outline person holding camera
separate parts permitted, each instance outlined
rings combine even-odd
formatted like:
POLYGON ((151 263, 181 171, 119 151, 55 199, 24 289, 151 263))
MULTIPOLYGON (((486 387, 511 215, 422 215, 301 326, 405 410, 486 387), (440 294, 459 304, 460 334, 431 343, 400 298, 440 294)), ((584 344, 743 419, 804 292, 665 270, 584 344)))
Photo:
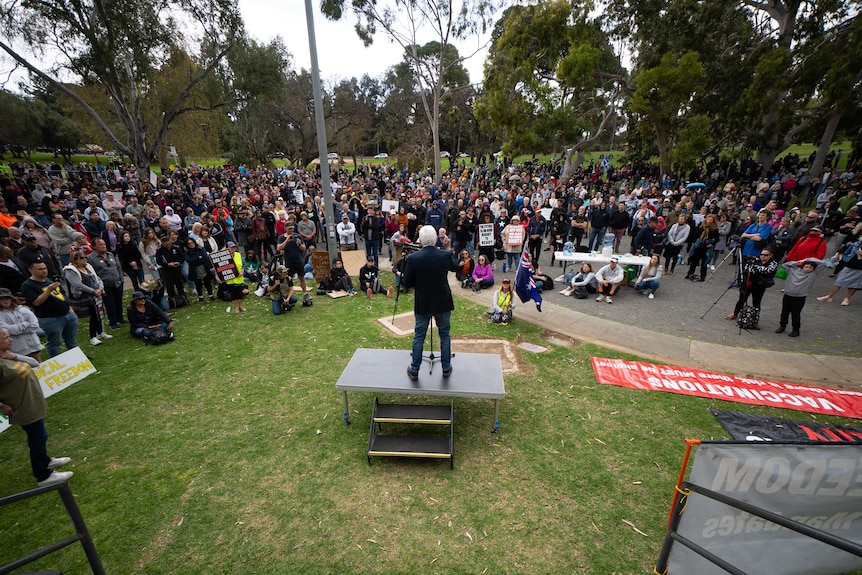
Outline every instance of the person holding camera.
POLYGON ((288 222, 285 226, 285 234, 278 239, 277 250, 282 254, 283 264, 287 269, 290 276, 297 275, 299 279, 300 286, 304 294, 308 291, 305 278, 304 263, 307 250, 307 246, 299 234, 294 233, 295 226, 293 222, 288 222))
POLYGON ((59 278, 48 280, 48 268, 44 262, 38 261, 30 265, 30 278, 22 283, 21 291, 27 303, 33 310, 39 322, 41 328, 46 332, 47 340, 48 358, 60 355, 60 342, 61 336, 68 351, 78 346, 77 341, 78 319, 71 307, 67 295, 63 292, 59 278))
POLYGON ((266 288, 270 296, 273 315, 280 315, 285 312, 290 310, 294 307, 298 300, 293 294, 294 290, 294 285, 288 272, 288 268, 283 265, 277 265, 274 270, 269 276, 269 282, 266 288))

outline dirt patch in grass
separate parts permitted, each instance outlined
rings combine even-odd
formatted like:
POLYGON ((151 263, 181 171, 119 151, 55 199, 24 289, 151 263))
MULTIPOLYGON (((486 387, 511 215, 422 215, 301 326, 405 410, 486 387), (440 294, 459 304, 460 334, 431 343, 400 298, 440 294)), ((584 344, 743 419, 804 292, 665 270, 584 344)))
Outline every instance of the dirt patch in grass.
POLYGON ((452 338, 452 345, 453 352, 485 354, 498 354, 501 360, 503 374, 524 373, 530 370, 529 366, 522 358, 516 347, 516 342, 511 342, 507 340, 486 338, 452 338))

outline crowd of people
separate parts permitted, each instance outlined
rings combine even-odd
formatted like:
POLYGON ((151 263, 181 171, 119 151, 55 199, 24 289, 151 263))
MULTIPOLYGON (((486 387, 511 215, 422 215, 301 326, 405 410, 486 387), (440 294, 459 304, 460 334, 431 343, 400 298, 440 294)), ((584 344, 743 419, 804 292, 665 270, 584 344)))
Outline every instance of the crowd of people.
MULTIPOLYGON (((703 282, 722 256, 738 268, 739 300, 728 320, 756 310, 779 269, 786 275, 778 332, 800 335, 800 317, 819 265, 832 268, 836 285, 817 300, 829 303, 844 288, 843 307, 862 286, 862 173, 852 160, 844 172, 828 169, 818 177, 809 177, 805 162, 789 155, 765 172, 750 161, 726 164, 716 160, 686 177, 660 173, 654 164, 631 164, 616 168, 589 163, 564 180, 557 164, 482 162, 474 169, 452 163, 438 184, 431 173, 366 166, 333 172, 334 238, 325 233, 326 219, 319 170, 193 166, 167 171, 159 178, 126 164, 113 167, 13 164, 9 173, 0 173, 0 371, 5 385, 0 410, 25 428, 31 440, 33 473, 39 483, 69 477, 53 470, 69 460, 46 456, 43 400, 34 389, 32 367, 46 348, 48 358, 77 346, 79 319, 89 321, 89 341, 94 347, 112 339, 104 324, 114 331, 126 323, 133 337, 172 339, 173 321, 165 308, 189 299, 205 306, 221 295, 236 315, 246 311, 243 301, 252 289, 271 300, 273 316, 284 315, 300 301, 310 306, 308 279, 310 252, 332 240, 343 251, 365 248, 366 261, 354 282, 339 259, 332 262, 329 278, 318 287, 369 297, 417 287, 417 326, 408 376, 415 377, 427 325, 434 316, 448 350, 448 322, 452 295, 440 299, 428 285, 437 285, 452 270, 465 289, 491 291, 490 321, 508 324, 516 304, 511 277, 527 249, 537 288, 553 289, 554 279, 539 268, 543 257, 553 266, 561 250, 598 251, 607 244, 615 255, 596 271, 586 262, 568 278, 561 294, 611 303, 629 281, 617 254, 626 252, 650 258, 631 281, 635 290, 654 300, 665 276, 673 278, 677 265, 688 265, 686 279, 703 282), (435 261, 434 281, 408 264, 407 250, 418 251, 413 262, 435 261), (217 273, 210 254, 227 251, 232 276, 217 273), (380 276, 380 259, 388 255, 396 281, 388 287, 380 276), (459 255, 436 258, 435 247, 459 255), (126 306, 124 281, 133 287, 126 306)), ((446 377, 452 370, 445 352, 442 366, 446 377)))
MULTIPOLYGON (((840 253, 836 288, 846 287, 845 306, 859 287, 854 259, 845 254, 860 237, 859 173, 853 165, 841 175, 827 171, 822 178, 806 178, 805 162, 789 156, 762 179, 750 161, 726 166, 716 161, 688 177, 706 182, 693 187, 646 164, 604 168, 590 163, 563 182, 554 165, 483 164, 473 172, 454 164, 438 186, 428 172, 410 173, 383 167, 334 172, 335 239, 342 250, 364 248, 368 259, 356 282, 369 299, 399 287, 402 245, 416 242, 420 227, 429 224, 459 257, 457 276, 465 289, 489 289, 498 283, 495 273, 515 270, 526 247, 535 271, 548 250, 552 267, 564 245, 578 251, 599 251, 608 237, 614 252, 652 257, 633 283, 654 299, 662 276, 673 277, 678 264, 688 265, 686 279, 703 282, 720 257, 740 246, 743 274, 753 274, 763 246, 771 249, 773 262, 824 259, 827 242, 835 238, 832 252, 840 253), (388 255, 396 273, 396 286, 382 287, 379 277, 380 257, 388 255), (801 209, 806 198, 814 203, 810 210, 801 209)), ((32 307, 48 340, 49 354, 58 353, 64 320, 71 327, 75 318, 90 318, 90 344, 98 345, 112 337, 101 325, 104 317, 112 330, 129 320, 124 318, 123 281, 128 278, 134 291, 145 291, 146 277, 162 282, 168 301, 187 294, 200 302, 216 300, 215 291, 227 292, 232 312, 243 313, 248 281, 282 303, 274 313, 290 309, 294 277, 305 295, 309 253, 327 238, 319 173, 307 170, 177 167, 153 184, 132 166, 95 170, 55 165, 15 165, 12 176, 2 178, 0 284, 32 307), (221 284, 207 254, 229 249, 239 275, 221 284), (26 281, 44 288, 57 282, 55 298, 37 303, 21 289, 26 281), (46 268, 45 283, 31 277, 31 266, 40 261, 46 268), (281 280, 276 266, 283 266, 290 285, 281 280), (64 305, 51 305, 62 296, 64 305)), ((564 295, 590 293, 609 303, 629 278, 614 261, 599 269, 578 272, 567 279, 564 295)), ((358 293, 342 268, 330 280, 352 295, 358 293)), ((742 290, 757 303, 757 286, 742 290)))

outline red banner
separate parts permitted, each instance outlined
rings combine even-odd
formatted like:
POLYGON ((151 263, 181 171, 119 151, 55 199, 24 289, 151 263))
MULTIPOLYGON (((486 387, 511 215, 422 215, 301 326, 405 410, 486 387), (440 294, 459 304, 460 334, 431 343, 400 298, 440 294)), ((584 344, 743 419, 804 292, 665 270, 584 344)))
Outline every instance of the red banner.
POLYGON ((750 404, 784 408, 814 413, 856 418, 862 418, 862 392, 778 382, 721 374, 695 369, 622 360, 591 357, 592 366, 598 383, 616 385, 634 389, 662 391, 750 404))

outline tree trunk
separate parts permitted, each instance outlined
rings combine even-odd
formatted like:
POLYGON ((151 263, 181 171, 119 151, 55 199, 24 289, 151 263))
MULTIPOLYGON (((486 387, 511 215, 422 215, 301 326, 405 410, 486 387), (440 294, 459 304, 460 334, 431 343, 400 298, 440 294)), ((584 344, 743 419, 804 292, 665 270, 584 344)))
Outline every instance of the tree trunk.
POLYGON ((811 178, 820 177, 825 160, 842 115, 842 109, 838 106, 834 106, 830 114, 829 119, 824 129, 812 166, 809 167, 809 175, 811 178))
POLYGON ((656 143, 659 154, 659 161, 660 171, 662 174, 669 173, 670 168, 669 151, 669 137, 666 129, 660 126, 655 126, 656 138, 656 143))

